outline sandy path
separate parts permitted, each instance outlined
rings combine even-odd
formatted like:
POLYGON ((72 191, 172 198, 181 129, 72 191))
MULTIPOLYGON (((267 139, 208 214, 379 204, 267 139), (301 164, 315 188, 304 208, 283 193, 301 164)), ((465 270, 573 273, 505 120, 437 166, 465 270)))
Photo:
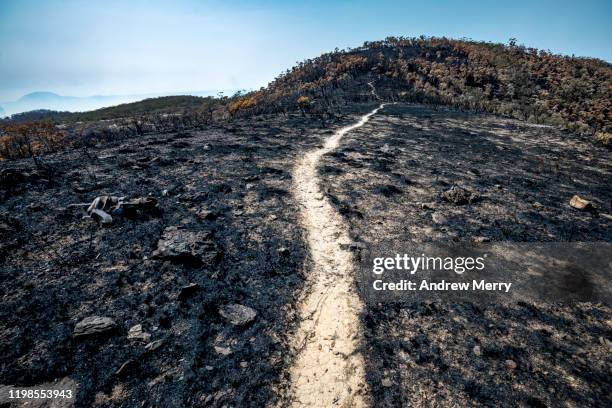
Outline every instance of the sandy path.
MULTIPOLYGON (((323 155, 336 149, 345 134, 362 126, 386 104, 382 104, 377 108, 362 117, 354 124, 340 129, 325 141, 324 146, 307 154, 298 162, 293 174, 293 192, 301 208, 301 221, 306 232, 307 240, 314 267, 308 277, 307 285, 310 289, 300 305, 300 324, 294 342, 299 354, 290 371, 292 406, 305 407, 360 407, 366 405, 366 387, 363 358, 357 350, 361 334, 358 320, 362 305, 356 290, 353 271, 356 264, 350 251, 342 248, 350 242, 346 227, 340 216, 321 192, 317 170, 320 159, 323 155)), ((375 96, 374 87, 370 85, 375 96)))

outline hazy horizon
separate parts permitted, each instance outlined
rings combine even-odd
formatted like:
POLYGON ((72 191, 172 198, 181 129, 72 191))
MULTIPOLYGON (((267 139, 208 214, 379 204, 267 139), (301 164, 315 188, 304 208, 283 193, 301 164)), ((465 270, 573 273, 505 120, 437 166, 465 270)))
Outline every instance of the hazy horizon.
POLYGON ((52 92, 44 91, 38 91, 27 94, 14 101, 0 101, 0 117, 5 117, 20 113, 43 109, 59 111, 81 112, 94 110, 107 107, 116 106, 122 104, 136 102, 146 99, 167 96, 189 95, 202 97, 211 96, 216 96, 220 93, 227 96, 232 95, 239 90, 209 90, 205 91, 180 91, 174 92, 125 95, 94 95, 82 97, 76 97, 68 95, 60 95, 52 92))
POLYGON ((0 65, 0 102, 13 101, 31 92, 45 91, 68 96, 170 94, 222 89, 257 89, 300 61, 337 48, 356 47, 366 41, 379 40, 389 36, 443 36, 505 43, 513 36, 522 44, 563 54, 612 60, 612 51, 608 41, 612 36, 609 19, 612 14, 612 3, 604 1, 590 1, 588 7, 583 3, 543 1, 539 2, 518 1, 513 3, 468 1, 461 4, 448 1, 395 3, 387 1, 370 2, 360 1, 311 2, 304 4, 276 1, 215 1, 199 2, 187 0, 172 2, 138 0, 127 4, 116 1, 43 1, 28 0, 17 2, 0 0, 0 54, 5 63, 0 65))

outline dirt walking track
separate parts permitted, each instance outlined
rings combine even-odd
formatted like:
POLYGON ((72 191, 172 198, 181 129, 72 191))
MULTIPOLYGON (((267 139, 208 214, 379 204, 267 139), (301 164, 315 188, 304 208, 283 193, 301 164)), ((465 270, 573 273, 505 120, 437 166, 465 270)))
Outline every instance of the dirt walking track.
MULTIPOLYGON (((386 104, 382 103, 379 107, 364 115, 356 123, 340 129, 327 139, 322 147, 308 153, 298 162, 293 174, 293 192, 301 210, 300 215, 312 261, 312 268, 308 276, 307 288, 300 306, 300 323, 293 345, 297 350, 298 356, 290 371, 291 379, 291 397, 293 406, 318 407, 340 406, 345 407, 356 407, 365 406, 367 393, 363 357, 357 350, 360 339, 359 317, 362 307, 354 282, 354 272, 355 264, 352 253, 347 249, 350 240, 342 218, 323 195, 320 188, 317 168, 322 156, 336 149, 345 134, 362 126, 386 104)), ((375 96, 374 86, 370 85, 375 96)))

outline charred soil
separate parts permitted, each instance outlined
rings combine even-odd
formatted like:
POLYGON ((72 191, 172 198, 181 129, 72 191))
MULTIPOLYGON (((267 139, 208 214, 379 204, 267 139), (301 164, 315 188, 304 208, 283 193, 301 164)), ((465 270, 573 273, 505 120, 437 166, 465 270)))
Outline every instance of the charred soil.
MULTIPOLYGON (((325 192, 349 225, 352 240, 370 246, 393 240, 409 243, 429 242, 544 241, 611 241, 610 218, 612 198, 609 150, 550 127, 530 125, 513 120, 398 103, 384 109, 363 127, 345 136, 342 145, 324 158, 319 172, 325 192), (574 194, 589 198, 598 211, 578 211, 568 205, 574 194)), ((436 302, 406 302, 402 303, 366 305, 360 319, 365 334, 362 349, 366 363, 366 374, 375 406, 610 406, 611 334, 609 305, 582 303, 571 306, 521 302, 508 305, 447 304, 436 302)))

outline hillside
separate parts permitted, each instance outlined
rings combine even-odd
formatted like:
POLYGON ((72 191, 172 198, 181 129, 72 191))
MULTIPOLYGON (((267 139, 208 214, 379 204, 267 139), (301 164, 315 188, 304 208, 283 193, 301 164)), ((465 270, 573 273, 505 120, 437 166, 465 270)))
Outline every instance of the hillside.
POLYGON ((441 38, 398 38, 390 37, 383 41, 367 42, 361 47, 344 51, 335 51, 303 62, 280 76, 267 87, 242 99, 242 104, 235 104, 237 110, 260 112, 299 108, 298 98, 305 95, 303 106, 315 111, 322 111, 343 103, 361 100, 365 97, 363 84, 372 79, 377 81, 378 92, 384 99, 444 105, 507 116, 532 122, 561 126, 580 133, 593 134, 597 132, 608 133, 612 130, 611 112, 612 104, 612 66, 598 59, 567 57, 517 45, 513 41, 508 45, 441 38))
POLYGON ((114 106, 94 110, 85 112, 60 112, 46 109, 30 111, 12 115, 9 120, 17 123, 21 123, 39 120, 51 120, 60 123, 71 123, 79 121, 88 121, 105 120, 165 112, 175 112, 182 109, 189 108, 199 108, 208 100, 213 98, 208 98, 193 96, 169 96, 145 99, 141 101, 121 104, 114 106))

